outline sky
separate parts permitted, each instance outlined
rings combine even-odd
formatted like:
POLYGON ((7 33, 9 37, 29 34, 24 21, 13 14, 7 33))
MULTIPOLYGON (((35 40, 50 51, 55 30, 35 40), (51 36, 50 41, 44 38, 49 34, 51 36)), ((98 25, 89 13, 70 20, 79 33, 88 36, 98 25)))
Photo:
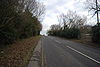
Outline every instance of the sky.
POLYGON ((78 15, 83 15, 87 16, 88 20, 87 24, 91 24, 89 25, 94 24, 92 23, 96 21, 94 20, 92 20, 90 17, 91 17, 88 12, 88 10, 86 10, 84 6, 85 6, 84 2, 86 1, 84 0, 41 0, 41 2, 43 2, 45 6, 46 9, 44 19, 41 23, 42 23, 43 28, 41 32, 41 34, 42 34, 46 35, 47 31, 48 30, 49 30, 51 25, 56 24, 58 24, 59 23, 57 17, 58 16, 63 13, 65 13, 66 14, 68 10, 75 11, 76 11, 76 13, 80 14, 78 15), (93 21, 91 22, 90 23, 91 20, 93 21))

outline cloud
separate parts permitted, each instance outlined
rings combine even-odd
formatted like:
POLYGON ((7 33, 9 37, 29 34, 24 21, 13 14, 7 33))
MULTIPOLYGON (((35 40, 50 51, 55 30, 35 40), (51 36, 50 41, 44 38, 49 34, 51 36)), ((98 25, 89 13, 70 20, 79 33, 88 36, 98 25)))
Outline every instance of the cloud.
POLYGON ((86 15, 87 17, 88 13, 85 9, 84 11, 84 7, 83 9, 84 5, 83 2, 86 0, 41 0, 46 6, 46 14, 44 19, 42 23, 43 27, 42 32, 41 30, 41 34, 46 34, 47 30, 51 28, 49 27, 53 24, 58 24, 59 23, 57 17, 59 14, 63 13, 67 13, 68 10, 76 11, 78 14, 82 15, 86 15))

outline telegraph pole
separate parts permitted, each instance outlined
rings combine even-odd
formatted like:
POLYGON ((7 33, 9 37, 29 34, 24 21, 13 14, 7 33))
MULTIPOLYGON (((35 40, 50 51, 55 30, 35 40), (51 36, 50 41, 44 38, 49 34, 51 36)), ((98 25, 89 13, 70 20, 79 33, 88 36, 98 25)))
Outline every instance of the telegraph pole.
POLYGON ((98 5, 97 0, 96 0, 96 4, 97 16, 97 24, 99 24, 99 17, 98 10, 99 12, 98 5))

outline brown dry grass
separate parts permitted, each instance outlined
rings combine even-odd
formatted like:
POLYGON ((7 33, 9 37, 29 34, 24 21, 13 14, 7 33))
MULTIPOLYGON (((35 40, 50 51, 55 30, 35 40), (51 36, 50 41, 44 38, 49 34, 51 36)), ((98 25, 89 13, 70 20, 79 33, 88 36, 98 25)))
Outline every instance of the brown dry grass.
POLYGON ((11 45, 5 49, 0 53, 0 67, 25 67, 27 65, 28 61, 29 60, 36 45, 40 37, 38 35, 37 37, 33 37, 26 39, 23 40, 15 43, 11 45))

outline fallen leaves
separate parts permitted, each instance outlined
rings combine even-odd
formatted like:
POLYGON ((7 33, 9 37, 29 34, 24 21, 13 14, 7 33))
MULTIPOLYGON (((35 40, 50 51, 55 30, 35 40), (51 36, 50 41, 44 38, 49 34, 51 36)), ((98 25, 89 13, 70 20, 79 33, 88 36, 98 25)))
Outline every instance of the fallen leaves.
POLYGON ((36 36, 38 37, 33 37, 26 39, 23 40, 15 43, 11 45, 1 53, 0 54, 2 54, 0 57, 0 67, 25 67, 27 65, 28 61, 29 60, 32 53, 40 37, 36 36))

